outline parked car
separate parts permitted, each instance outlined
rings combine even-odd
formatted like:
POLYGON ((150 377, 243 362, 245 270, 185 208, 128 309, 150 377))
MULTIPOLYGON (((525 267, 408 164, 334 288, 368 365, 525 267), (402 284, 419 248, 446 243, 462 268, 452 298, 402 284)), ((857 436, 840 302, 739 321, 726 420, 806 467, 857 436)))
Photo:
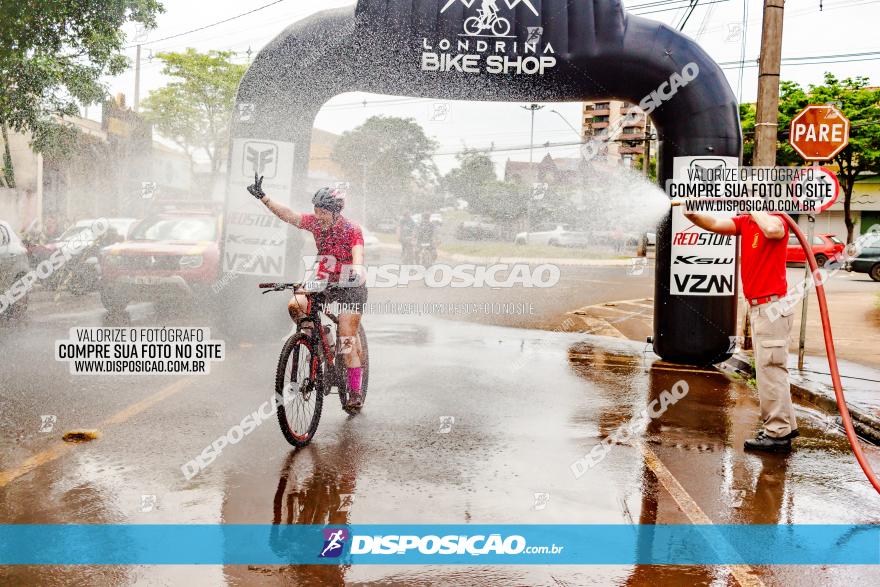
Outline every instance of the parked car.
POLYGON ((875 281, 880 282, 880 237, 866 243, 862 248, 860 254, 846 263, 845 268, 848 272, 866 273, 875 281))
POLYGON ((393 218, 384 218, 384 219, 377 220, 373 226, 373 230, 377 232, 386 233, 395 233, 397 229, 398 225, 398 221, 393 218))
MULTIPOLYGON (((814 236, 812 244, 812 251, 820 268, 830 259, 845 249, 845 244, 833 234, 818 234, 814 236)), ((806 263, 805 253, 796 236, 792 232, 789 236, 787 252, 787 263, 806 263)))
POLYGON ((459 240, 487 240, 497 238, 499 233, 498 226, 492 223, 480 221, 464 221, 456 227, 455 238, 459 240))
POLYGON ((100 279, 100 268, 97 255, 102 247, 124 240, 137 220, 133 218, 107 218, 108 229, 106 233, 99 235, 93 233, 92 229, 99 220, 93 219, 79 221, 56 238, 43 245, 35 246, 31 252, 31 259, 35 265, 51 257, 56 251, 72 246, 75 241, 79 252, 58 269, 46 282, 47 287, 52 290, 65 289, 74 295, 81 295, 97 289, 100 279))
POLYGON ((138 223, 133 229, 128 240, 103 249, 101 253, 101 300, 107 311, 122 312, 131 301, 151 301, 163 304, 173 303, 181 298, 197 298, 209 294, 220 273, 220 218, 216 213, 206 210, 174 210, 157 214, 138 223))
POLYGON ((558 224, 552 228, 549 226, 542 227, 538 230, 533 232, 523 232, 516 235, 514 242, 519 245, 534 244, 556 246, 588 246, 590 243, 590 235, 585 231, 574 231, 568 224, 558 224))
POLYGON ((0 317, 16 319, 21 318, 26 313, 28 304, 28 291, 9 290, 10 288, 31 270, 26 248, 17 234, 7 222, 0 221, 0 294, 4 294, 0 301, 0 317), (18 298, 14 303, 10 296, 18 298))

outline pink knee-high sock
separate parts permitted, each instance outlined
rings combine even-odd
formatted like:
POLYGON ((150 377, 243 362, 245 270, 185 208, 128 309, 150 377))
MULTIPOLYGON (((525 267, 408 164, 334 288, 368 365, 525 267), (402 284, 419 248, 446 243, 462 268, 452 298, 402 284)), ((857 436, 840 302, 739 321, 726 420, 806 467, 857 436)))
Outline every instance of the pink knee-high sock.
POLYGON ((361 392, 362 369, 360 366, 355 368, 348 368, 348 383, 350 391, 361 392))

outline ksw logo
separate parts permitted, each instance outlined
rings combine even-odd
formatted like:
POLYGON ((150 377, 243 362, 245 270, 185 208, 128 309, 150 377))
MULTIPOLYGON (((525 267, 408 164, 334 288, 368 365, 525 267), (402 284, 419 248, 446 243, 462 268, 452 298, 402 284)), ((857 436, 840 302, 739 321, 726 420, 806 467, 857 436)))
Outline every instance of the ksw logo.
MULTIPOLYGON (((498 0, 480 0, 481 6, 477 11, 477 15, 467 18, 464 23, 465 35, 475 37, 479 36, 502 37, 510 36, 512 25, 510 20, 499 15, 498 0)), ((536 17, 540 15, 531 0, 504 0, 508 8, 512 9, 522 3, 526 5, 536 17)), ((469 9, 473 6, 478 0, 458 0, 469 9)), ((441 10, 441 14, 450 8, 457 0, 448 0, 441 10)))
POLYGON ((733 258, 703 258, 692 255, 680 255, 675 258, 674 264, 699 265, 728 265, 733 263, 733 258))
POLYGON ((336 529, 328 528, 322 530, 324 538, 324 542, 322 550, 319 555, 320 558, 338 558, 343 552, 345 544, 349 537, 349 533, 347 529, 336 529))
POLYGON ((242 172, 243 176, 250 178, 255 174, 270 179, 274 178, 277 173, 278 148, 275 144, 264 142, 249 142, 244 144, 244 156, 242 172))

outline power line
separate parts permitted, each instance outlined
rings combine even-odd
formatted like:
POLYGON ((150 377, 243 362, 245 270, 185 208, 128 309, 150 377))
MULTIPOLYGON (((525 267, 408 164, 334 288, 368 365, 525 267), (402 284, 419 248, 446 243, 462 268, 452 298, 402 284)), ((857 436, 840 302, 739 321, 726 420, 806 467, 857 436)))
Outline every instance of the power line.
POLYGON ((285 1, 286 0, 276 0, 270 3, 232 17, 184 32, 154 40, 127 46, 125 49, 133 48, 139 45, 146 45, 164 41, 171 39, 177 38, 197 32, 220 25, 257 12, 285 1))
MULTIPOLYGON (((782 59, 782 64, 794 65, 853 62, 880 59, 880 50, 876 51, 858 52, 842 54, 833 54, 793 57, 787 57, 782 59)), ((738 68, 742 65, 749 67, 757 67, 757 58, 750 60, 719 62, 718 65, 725 69, 738 68)))
MULTIPOLYGON (((678 10, 682 8, 680 5, 679 7, 665 8, 659 8, 656 10, 642 12, 628 11, 630 13, 638 16, 652 14, 666 12, 678 10)), ((731 0, 713 0, 711 1, 702 3, 702 6, 707 6, 715 4, 728 2, 731 0)))
POLYGON ((742 102, 742 97, 743 81, 745 65, 745 58, 747 42, 748 18, 748 14, 749 0, 743 0, 743 6, 742 29, 741 33, 742 37, 740 52, 740 59, 738 81, 737 89, 738 97, 738 101, 742 102))

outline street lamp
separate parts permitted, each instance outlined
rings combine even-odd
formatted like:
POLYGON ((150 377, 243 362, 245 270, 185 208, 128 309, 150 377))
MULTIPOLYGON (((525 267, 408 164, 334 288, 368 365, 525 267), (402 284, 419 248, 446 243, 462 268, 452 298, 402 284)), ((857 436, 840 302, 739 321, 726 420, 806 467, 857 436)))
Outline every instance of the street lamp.
POLYGON ((542 109, 546 107, 544 106, 532 103, 528 106, 522 106, 520 107, 531 112, 531 121, 530 144, 530 157, 529 161, 531 165, 533 162, 534 134, 534 127, 535 113, 542 109))
POLYGON ((565 116, 558 111, 554 109, 550 111, 555 114, 561 118, 566 124, 578 137, 581 143, 585 142, 582 133, 576 130, 574 126, 565 118, 565 116))

